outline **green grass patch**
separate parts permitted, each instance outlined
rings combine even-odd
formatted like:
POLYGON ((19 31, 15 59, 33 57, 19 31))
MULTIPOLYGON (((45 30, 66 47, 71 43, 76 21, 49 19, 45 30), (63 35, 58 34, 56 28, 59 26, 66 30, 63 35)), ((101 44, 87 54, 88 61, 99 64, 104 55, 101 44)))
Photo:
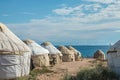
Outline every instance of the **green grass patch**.
POLYGON ((49 68, 44 67, 41 69, 35 69, 30 72, 30 76, 32 77, 29 78, 34 80, 35 79, 37 75, 47 73, 52 73, 54 71, 47 69, 49 68))
MULTIPOLYGON (((29 80, 29 76, 23 76, 25 77, 20 77, 15 79, 16 80, 29 80)), ((14 80, 14 79, 13 79, 13 80, 14 80)))
POLYGON ((52 73, 53 71, 48 69, 47 67, 42 67, 42 69, 34 69, 31 71, 30 72, 29 76, 21 77, 14 79, 17 80, 36 80, 36 77, 41 74, 48 73, 52 73))

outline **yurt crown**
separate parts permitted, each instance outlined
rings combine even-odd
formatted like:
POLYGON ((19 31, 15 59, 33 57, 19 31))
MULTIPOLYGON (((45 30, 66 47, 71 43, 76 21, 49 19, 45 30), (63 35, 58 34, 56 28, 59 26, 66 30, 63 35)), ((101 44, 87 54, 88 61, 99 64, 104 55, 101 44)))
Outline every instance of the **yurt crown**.
POLYGON ((61 50, 66 51, 70 51, 64 46, 59 46, 58 49, 61 50))
POLYGON ((0 31, 2 31, 1 25, 0 27, 0 31))
POLYGON ((46 42, 42 43, 42 45, 47 46, 51 44, 50 42, 46 42))
POLYGON ((66 48, 64 47, 66 46, 60 46, 57 48, 62 49, 66 48))
POLYGON ((71 46, 68 46, 68 49, 73 50, 75 49, 71 46))
POLYGON ((0 31, 3 32, 4 28, 4 26, 1 22, 0 24, 0 31))
POLYGON ((23 40, 23 42, 27 44, 32 43, 35 41, 28 39, 30 40, 23 40))
POLYGON ((105 53, 101 50, 97 50, 96 53, 103 54, 105 53))

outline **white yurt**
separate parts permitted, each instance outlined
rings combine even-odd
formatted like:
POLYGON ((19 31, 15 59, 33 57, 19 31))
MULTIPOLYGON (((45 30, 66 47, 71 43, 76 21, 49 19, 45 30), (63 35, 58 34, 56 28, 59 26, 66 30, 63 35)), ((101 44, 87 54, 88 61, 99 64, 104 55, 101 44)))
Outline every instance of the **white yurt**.
POLYGON ((41 45, 49 51, 49 54, 50 64, 57 64, 62 62, 62 55, 60 51, 52 44, 49 42, 45 42, 41 44, 41 45))
POLYGON ((67 47, 63 46, 59 46, 58 48, 61 52, 63 54, 62 61, 64 62, 68 62, 75 61, 75 57, 74 52, 69 50, 67 47))
POLYGON ((98 49, 100 50, 97 50, 94 54, 93 58, 101 60, 105 60, 105 54, 102 50, 98 49))
POLYGON ((120 59, 120 40, 117 42, 112 46, 110 48, 107 53, 108 62, 108 66, 114 71, 118 74, 120 75, 120 61, 119 63, 120 59))
POLYGON ((80 59, 81 57, 82 59, 81 52, 77 50, 73 47, 71 46, 66 47, 71 51, 73 51, 75 56, 75 61, 79 61, 80 59))
POLYGON ((22 41, 13 33, 7 28, 4 24, 0 23, 0 80, 5 79, 11 79, 23 76, 27 76, 29 74, 30 70, 30 59, 31 51, 27 45, 22 41))
POLYGON ((49 66, 49 59, 48 55, 49 51, 38 44, 34 41, 29 39, 30 40, 24 40, 24 41, 29 47, 32 51, 32 53, 31 60, 32 58, 31 62, 32 60, 32 65, 35 67, 48 66, 49 66))

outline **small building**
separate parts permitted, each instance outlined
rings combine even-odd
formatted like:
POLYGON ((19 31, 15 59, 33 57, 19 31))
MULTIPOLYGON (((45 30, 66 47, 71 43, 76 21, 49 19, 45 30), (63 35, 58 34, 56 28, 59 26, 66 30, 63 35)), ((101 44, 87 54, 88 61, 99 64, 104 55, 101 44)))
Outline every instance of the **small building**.
POLYGON ((75 61, 75 57, 74 52, 69 50, 69 49, 64 46, 59 46, 58 48, 61 52, 63 54, 62 61, 64 62, 68 62, 75 61))
POLYGON ((62 54, 61 53, 52 43, 48 42, 45 42, 40 45, 49 51, 49 53, 48 56, 49 54, 50 64, 57 64, 62 62, 62 54))
POLYGON ((29 75, 30 69, 30 63, 31 51, 28 46, 13 33, 7 28, 4 24, 0 23, 0 80, 9 79, 14 79, 18 77, 25 76, 29 75))
POLYGON ((75 56, 75 61, 78 61, 82 58, 81 53, 81 52, 77 50, 73 47, 71 46, 66 47, 71 51, 73 51, 75 56))
POLYGON ((49 66, 49 56, 48 58, 49 51, 38 44, 34 41, 29 39, 30 40, 24 40, 24 42, 28 45, 32 52, 31 59, 32 59, 31 62, 32 60, 32 65, 35 67, 48 66, 49 66))
POLYGON ((103 51, 101 50, 97 50, 94 54, 93 58, 101 60, 105 60, 105 55, 103 51))
POLYGON ((107 53, 108 65, 111 69, 119 75, 120 75, 120 61, 119 63, 120 59, 120 40, 118 41, 112 46, 110 48, 107 53))

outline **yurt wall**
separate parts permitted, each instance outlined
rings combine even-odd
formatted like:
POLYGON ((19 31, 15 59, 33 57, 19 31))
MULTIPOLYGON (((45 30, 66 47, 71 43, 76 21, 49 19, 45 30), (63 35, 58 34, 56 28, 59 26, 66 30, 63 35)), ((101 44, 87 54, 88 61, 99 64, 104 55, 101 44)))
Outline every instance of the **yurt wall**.
POLYGON ((63 55, 62 59, 64 63, 65 62, 75 61, 75 56, 73 51, 71 51, 64 46, 59 46, 58 48, 61 52, 63 55))
POLYGON ((120 59, 120 40, 118 41, 112 46, 110 48, 107 53, 108 65, 109 67, 119 75, 120 75, 120 61, 119 63, 120 59))
POLYGON ((43 54, 45 55, 40 55, 32 56, 33 66, 36 67, 49 66, 49 59, 48 54, 43 54))
POLYGON ((120 54, 119 56, 120 52, 118 53, 119 52, 115 53, 108 53, 108 64, 110 68, 118 74, 120 75, 120 61, 119 63, 120 59, 120 54))

